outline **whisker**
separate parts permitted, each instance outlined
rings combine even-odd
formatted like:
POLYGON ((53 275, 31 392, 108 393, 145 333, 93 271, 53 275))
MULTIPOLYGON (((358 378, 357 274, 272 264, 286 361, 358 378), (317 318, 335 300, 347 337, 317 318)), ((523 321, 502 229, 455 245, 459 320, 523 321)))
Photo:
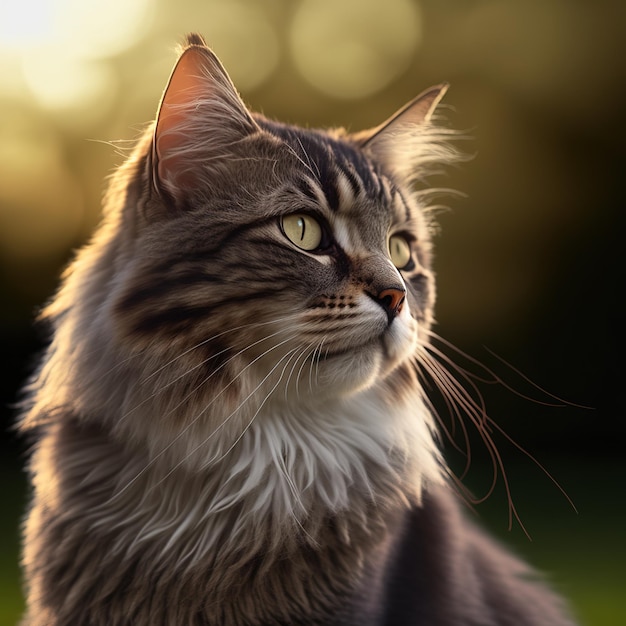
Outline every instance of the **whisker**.
MULTIPOLYGON (((473 399, 456 379, 439 363, 426 352, 423 363, 428 369, 428 371, 440 392, 453 419, 452 423, 455 423, 454 417, 459 421, 464 437, 466 454, 466 464, 460 478, 465 477, 471 464, 471 450, 468 432, 462 414, 463 409, 467 414, 480 432, 483 418, 473 399)), ((492 493, 495 483, 488 492, 492 493)))
MULTIPOLYGON (((273 370, 276 369, 282 360, 289 357, 282 370, 278 380, 262 401, 249 422, 235 441, 217 462, 223 460, 236 446, 252 425, 264 405, 277 388, 281 383, 286 370, 294 354, 289 355, 289 353, 278 362, 273 370)), ((279 454, 272 454, 277 468, 285 479, 290 491, 301 511, 305 510, 301 495, 288 471, 283 457, 279 454)), ((292 519, 309 539, 312 545, 317 545, 317 542, 305 528, 297 516, 293 515, 292 519)), ((291 375, 298 361, 302 355, 308 351, 308 346, 296 357, 290 373, 291 375)), ((292 351, 296 354, 296 348, 292 351)))
MULTIPOLYGON (((188 353, 201 347, 210 341, 217 339, 227 333, 285 321, 290 319, 294 316, 287 316, 264 322, 253 322, 232 328, 227 329, 203 340, 172 359, 160 367, 146 378, 142 379, 139 384, 143 384, 155 375, 188 353)), ((146 347, 125 358, 118 361, 102 375, 106 376, 134 359, 138 358, 150 349, 146 347)), ((97 354, 99 350, 93 349, 87 354, 97 354)))
MULTIPOLYGON (((451 416, 456 417, 463 426, 460 410, 468 416, 478 431, 490 456, 493 469, 492 482, 485 496, 479 498, 470 493, 455 476, 455 481, 464 494, 473 504, 478 504, 486 500, 494 490, 499 475, 501 476, 507 496, 509 513, 509 530, 512 526, 513 517, 526 535, 531 540, 512 499, 512 493, 503 460, 492 436, 494 429, 526 456, 552 481, 576 512, 576 507, 571 499, 557 481, 537 459, 510 437, 487 413, 483 397, 476 383, 498 384, 527 400, 549 406, 564 406, 560 404, 543 402, 519 392, 506 383, 486 366, 429 330, 428 335, 477 366, 490 377, 485 378, 460 366, 438 348, 430 342, 419 347, 423 358, 418 361, 439 389, 451 416), (446 369, 447 364, 469 387, 471 392, 466 389, 461 382, 446 369)), ((514 368, 510 366, 519 376, 541 392, 561 402, 572 404, 544 390, 514 368)), ((469 456, 462 477, 467 473, 469 466, 469 456)), ((465 430, 464 434, 469 453, 469 441, 465 430)), ((434 412, 440 424, 443 420, 434 412)), ((451 434, 444 428, 449 440, 451 434)), ((488 350, 495 357, 501 360, 497 355, 488 350)))
MULTIPOLYGON (((199 444, 192 449, 184 458, 176 464, 154 485, 150 489, 152 490, 161 484, 185 462, 211 439, 217 432, 223 428, 226 424, 248 401, 261 387, 264 383, 273 373, 279 367, 286 355, 281 358, 255 388, 222 422, 218 427, 199 444)), ((217 460, 211 459, 205 466, 223 459, 224 455, 217 460)), ((270 395, 266 395, 260 406, 262 407, 270 395)), ((242 435, 240 435, 237 440, 238 443, 242 435)), ((296 350, 293 348, 288 354, 296 350)))
MULTIPOLYGON (((301 367, 303 367, 307 359, 310 346, 306 344, 302 349, 293 364, 284 386, 284 394, 285 400, 288 400, 288 394, 291 378, 294 372, 298 362, 303 355, 304 357, 301 367)), ((296 377, 296 397, 298 397, 298 390, 297 383, 298 381, 296 377)))
MULTIPOLYGON (((209 380, 232 361, 240 356, 249 349, 271 338, 284 332, 284 328, 279 330, 256 341, 246 346, 222 363, 205 378, 185 396, 181 399, 182 400, 162 417, 167 417, 183 404, 201 387, 209 380)), ((127 411, 119 420, 120 423, 127 418, 132 413, 164 391, 169 387, 177 382, 212 359, 228 351, 228 347, 195 365, 162 386, 132 408, 127 411)), ((191 349, 186 350, 184 354, 186 354, 207 342, 203 341, 191 349)), ((281 320, 274 320, 273 322, 259 323, 258 325, 276 322, 281 320)), ((225 333, 221 333, 213 337, 213 339, 223 334, 225 333)), ((240 326, 239 329, 247 326, 240 326)), ((169 362, 170 365, 175 359, 169 362)), ((180 358, 181 354, 176 359, 180 358)))
MULTIPOLYGON (((303 361, 298 371, 296 378, 296 396, 299 397, 299 384, 301 379, 302 371, 306 363, 310 364, 309 365, 309 389, 312 394, 313 390, 311 384, 311 373, 313 365, 313 361, 315 357, 315 353, 318 347, 314 347, 312 351, 307 352, 307 357, 303 361)), ((312 346, 308 346, 309 349, 312 346)))
MULTIPOLYGON (((491 459, 493 470, 491 485, 484 496, 477 497, 470 493, 468 489, 457 481, 457 486, 461 488, 464 495, 474 504, 479 504, 487 500, 493 492, 497 483, 498 475, 500 475, 507 495, 509 520, 508 524, 509 530, 512 526, 513 517, 517 521, 524 533, 530 540, 531 538, 520 516, 514 503, 508 477, 503 460, 495 443, 489 431, 489 424, 484 405, 478 405, 465 388, 436 360, 429 361, 439 375, 434 380, 439 384, 443 394, 450 393, 450 398, 459 404, 475 426, 483 441, 491 459)), ((439 351, 434 350, 435 355, 439 351)))
POLYGON ((542 471, 560 491, 566 499, 574 511, 578 514, 578 510, 573 501, 569 496, 564 489, 543 465, 530 453, 521 446, 494 421, 490 418, 488 418, 493 427, 511 443, 515 447, 523 453, 539 467, 542 471))
MULTIPOLYGON (((455 372, 461 376, 467 383, 478 397, 479 405, 477 405, 480 414, 479 418, 484 422, 487 414, 484 400, 476 384, 472 379, 471 374, 457 364, 444 353, 432 345, 428 345, 426 350, 435 355, 440 359, 442 364, 444 363, 453 368, 455 372)), ((459 391, 472 403, 476 402, 471 395, 453 375, 450 380, 459 391)))
MULTIPOLYGON (((471 462, 471 450, 467 430, 465 427, 459 408, 448 398, 447 394, 440 394, 445 403, 448 412, 452 417, 450 430, 436 409, 429 395, 425 392, 423 399, 431 413, 437 420, 447 439, 456 450, 467 458, 466 465, 463 475, 464 476, 471 462), (456 420, 460 423, 464 435, 465 443, 465 449, 461 448, 455 439, 456 431, 456 420)), ((433 369, 428 354, 425 355, 420 352, 418 358, 425 359, 416 364, 416 370, 423 386, 433 389, 430 383, 432 377, 437 377, 437 372, 433 369), (431 378, 423 375, 422 367, 427 368, 431 378)))
MULTIPOLYGON (((548 391, 534 382, 517 368, 498 355, 486 346, 483 346, 491 355, 505 365, 529 384, 546 395, 565 405, 588 410, 594 410, 595 407, 588 406, 566 400, 548 391)), ((519 394, 500 379, 496 377, 501 384, 523 398, 526 398, 526 396, 519 394)), ((555 405, 544 403, 548 406, 562 406, 560 405, 555 405)))
POLYGON ((593 410, 594 407, 585 406, 562 398, 548 391, 536 383, 522 372, 496 353, 486 346, 483 346, 486 351, 499 361, 506 366, 528 384, 545 395, 557 401, 559 403, 552 403, 540 400, 527 395, 521 392, 506 382, 491 369, 447 340, 432 331, 426 331, 431 338, 439 342, 479 368, 489 376, 489 378, 482 377, 474 372, 470 372, 456 363, 455 366, 459 372, 462 368, 468 375, 482 383, 492 385, 497 384, 502 386, 509 391, 522 398, 545 406, 552 407, 572 406, 578 408, 593 410))
POLYGON ((255 391, 259 389, 263 382, 269 378, 274 371, 279 367, 283 360, 284 360, 289 356, 277 381, 266 395, 257 408, 249 422, 224 454, 215 461, 211 461, 211 463, 215 462, 219 463, 234 449, 249 429, 264 405, 272 394, 280 384, 291 359, 296 351, 298 350, 294 348, 280 359, 256 388, 255 391))
POLYGON ((316 386, 319 386, 319 366, 321 359, 321 352, 324 341, 325 342, 326 338, 324 337, 320 343, 316 362, 316 375, 315 373, 316 386))
MULTIPOLYGON (((256 362, 268 354, 273 350, 278 348, 295 338, 295 334, 288 337, 281 342, 273 346, 247 364, 228 384, 223 387, 220 391, 167 445, 160 451, 130 480, 126 484, 119 492, 115 494, 114 498, 119 497, 133 484, 164 454, 187 432, 193 427, 202 416, 226 391, 240 376, 256 362)), ((203 445, 219 431, 226 423, 245 403, 258 388, 258 386, 204 441, 201 445, 203 445)), ((175 469, 189 457, 189 454, 185 459, 174 468, 175 469)), ((259 386, 265 381, 265 377, 259 386)), ((197 448, 192 451, 192 454, 196 451, 197 448)))
MULTIPOLYGON (((232 328, 227 329, 208 338, 187 349, 160 367, 142 380, 140 384, 144 384, 154 376, 184 356, 206 344, 226 334, 239 331, 244 329, 248 329, 283 322, 295 317, 291 315, 263 322, 256 322, 245 324, 232 328)), ((224 352, 222 351, 216 355, 217 356, 224 352)))

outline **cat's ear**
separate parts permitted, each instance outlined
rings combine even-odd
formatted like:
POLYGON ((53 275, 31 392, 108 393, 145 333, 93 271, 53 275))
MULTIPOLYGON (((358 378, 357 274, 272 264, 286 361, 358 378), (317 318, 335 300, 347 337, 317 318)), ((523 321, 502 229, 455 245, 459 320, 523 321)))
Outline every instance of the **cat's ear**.
POLYGON ((152 148, 152 174, 156 189, 178 203, 184 202, 184 198, 210 181, 211 169, 217 161, 224 162, 237 142, 259 130, 221 63, 199 35, 190 35, 169 79, 161 101, 155 126, 152 148))
POLYGON ((357 134, 355 138, 365 151, 390 171, 402 177, 412 178, 421 163, 438 159, 436 153, 440 140, 440 129, 433 128, 431 121, 434 112, 448 89, 448 83, 443 83, 426 90, 377 127, 357 134))

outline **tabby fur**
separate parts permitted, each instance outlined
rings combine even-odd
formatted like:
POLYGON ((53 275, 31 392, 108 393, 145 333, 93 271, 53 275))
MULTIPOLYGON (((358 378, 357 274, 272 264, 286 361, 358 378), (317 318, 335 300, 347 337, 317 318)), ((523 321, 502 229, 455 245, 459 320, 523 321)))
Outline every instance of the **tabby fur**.
POLYGON ((359 134, 300 129, 248 112, 217 58, 197 35, 190 35, 182 51, 160 105, 158 116, 111 182, 101 226, 64 273, 61 288, 42 314, 53 334, 31 386, 20 428, 32 438, 33 499, 25 525, 23 558, 28 604, 23 626, 174 626, 302 624, 564 626, 572 623, 556 597, 528 569, 463 519, 437 443, 435 420, 419 376, 427 356, 435 295, 430 240, 433 227, 424 177, 435 167, 455 159, 448 131, 431 122, 446 85, 431 88, 379 127, 359 134), (315 250, 302 249, 287 236, 281 220, 295 213, 319 223, 323 237, 315 250), (398 234, 411 248, 411 260, 399 270, 390 260, 389 237, 398 234))

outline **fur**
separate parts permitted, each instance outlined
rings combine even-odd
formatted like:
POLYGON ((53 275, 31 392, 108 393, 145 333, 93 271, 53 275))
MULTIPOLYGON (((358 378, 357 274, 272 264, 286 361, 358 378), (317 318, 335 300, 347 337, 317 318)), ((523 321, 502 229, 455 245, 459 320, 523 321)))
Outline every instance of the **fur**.
POLYGON ((427 191, 413 187, 435 164, 455 159, 445 131, 430 122, 446 86, 430 89, 378 128, 352 136, 343 131, 301 130, 248 112, 215 55, 191 35, 171 77, 156 119, 111 183, 102 225, 67 270, 58 293, 41 315, 51 326, 52 340, 29 387, 29 404, 20 425, 34 440, 30 469, 35 493, 25 528, 24 566, 29 602, 23 626, 107 625, 424 624, 571 625, 559 601, 545 587, 529 581, 530 571, 466 523, 457 508, 438 446, 434 415, 418 378, 428 356, 434 297, 427 191), (309 251, 288 237, 281 225, 285 215, 306 215, 320 227, 320 245, 309 251), (388 244, 390 236, 402 237, 411 249, 411 261, 399 269, 391 262, 388 244))

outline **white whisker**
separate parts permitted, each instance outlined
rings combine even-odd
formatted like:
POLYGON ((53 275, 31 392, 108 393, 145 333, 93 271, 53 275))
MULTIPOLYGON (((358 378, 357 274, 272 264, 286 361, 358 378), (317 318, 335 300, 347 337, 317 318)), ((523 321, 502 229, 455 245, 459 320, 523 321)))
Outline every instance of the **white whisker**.
MULTIPOLYGON (((212 438, 218 431, 222 429, 231 418, 239 412, 239 411, 262 386, 278 367, 287 355, 284 355, 274 366, 270 371, 246 397, 222 422, 218 427, 199 444, 194 447, 186 456, 169 470, 156 484, 150 488, 153 489, 163 482, 212 438)), ((223 456, 218 459, 210 459, 206 466, 219 461, 223 456)), ((261 404, 261 408, 265 402, 269 396, 266 396, 261 404)), ((292 353, 296 349, 292 349, 288 354, 292 353)), ((200 417, 198 416, 193 420, 195 421, 200 417)), ((236 440, 239 441, 242 435, 236 440)))
MULTIPOLYGON (((308 357, 310 345, 305 345, 300 351, 300 353, 295 360, 292 365, 291 369, 284 386, 284 394, 285 400, 288 400, 288 396, 291 379, 299 360, 304 357, 302 362, 301 369, 305 365, 308 357)), ((299 396, 298 391, 298 378, 296 375, 296 387, 295 392, 297 397, 299 396)))
POLYGON ((315 376, 316 386, 318 386, 319 382, 319 365, 321 358, 321 353, 322 347, 326 339, 325 336, 321 341, 318 348, 316 361, 315 366, 315 376))
MULTIPOLYGON (((448 356, 430 342, 419 346, 419 363, 439 389, 454 423, 454 416, 462 428, 466 447, 467 460, 462 475, 455 479, 455 483, 466 499, 474 504, 484 502, 493 492, 500 475, 507 495, 509 515, 509 529, 514 518, 526 535, 530 537, 514 504, 511 488, 503 459, 493 438, 494 428, 538 466, 557 487, 575 510, 575 506, 565 491, 537 459, 513 440, 502 428, 489 417, 483 397, 475 381, 487 384, 500 384, 526 399, 534 400, 514 390, 488 368, 472 357, 464 353, 431 331, 427 331, 430 337, 439 341, 482 369, 490 378, 484 378, 458 365, 448 356), (484 443, 491 460, 493 471, 491 483, 485 494, 481 497, 474 496, 461 481, 468 471, 471 460, 471 455, 468 435, 462 415, 468 416, 484 443), (451 368, 460 378, 448 371, 447 367, 451 368), (469 385, 469 390, 463 384, 469 385)), ((444 426, 444 431, 454 446, 458 448, 453 436, 444 426)), ((429 401, 433 414, 443 427, 441 418, 429 401)), ((535 385, 534 386, 553 398, 557 398, 535 385)))
POLYGON ((297 349, 294 348, 280 359, 250 395, 245 399, 247 400, 252 396, 273 373, 281 364, 286 358, 287 360, 277 381, 267 393, 257 408, 252 417, 240 434, 222 456, 218 458, 215 462, 219 463, 221 461, 233 450, 249 429, 259 413, 269 398, 280 384, 284 375, 285 371, 289 364, 294 353, 297 353, 297 349))
MULTIPOLYGON (((315 356, 316 347, 311 351, 309 351, 310 345, 307 348, 307 354, 300 367, 296 376, 295 389, 295 393, 297 398, 299 398, 299 387, 302 371, 306 364, 309 363, 309 371, 310 373, 313 364, 314 354, 315 356)), ((310 386, 310 393, 314 392, 310 386)))
MULTIPOLYGON (((203 386, 216 374, 234 360, 250 349, 284 332, 282 328, 277 331, 258 340, 246 346, 230 357, 222 363, 181 399, 179 403, 162 416, 166 417, 170 415, 186 402, 197 390, 203 386)), ((125 420, 128 416, 171 386, 195 370, 204 365, 210 360, 228 351, 230 348, 226 348, 195 365, 162 386, 120 417, 119 422, 125 420)), ((282 320, 273 320, 272 322, 259 323, 258 326, 280 321, 282 320)), ((204 341, 192 348, 195 349, 207 342, 204 341)), ((254 325, 246 325, 238 328, 250 327, 254 325)), ((225 333, 221 333, 213 337, 213 339, 223 334, 225 333)), ((193 349, 188 349, 184 354, 188 353, 193 349)), ((182 355, 169 362, 171 363, 182 355)), ((233 381, 226 386, 228 387, 233 381)))
MULTIPOLYGON (((123 493, 134 483, 161 457, 179 440, 193 427, 202 416, 226 391, 230 386, 236 382, 238 378, 256 362, 274 350, 280 347, 295 337, 293 334, 281 342, 273 346, 247 364, 232 380, 228 382, 198 414, 162 449, 120 490, 115 494, 114 498, 118 497, 123 493)), ((258 386, 204 441, 201 445, 203 445, 217 433, 226 423, 245 403, 258 388, 258 386)), ((174 469, 175 469, 185 461, 181 461, 174 469)), ((259 385, 260 386, 265 381, 265 377, 259 385)), ((195 448, 192 453, 196 451, 195 448)))
MULTIPOLYGON (((171 365, 178 360, 196 349, 229 333, 236 332, 241 330, 254 328, 271 324, 281 323, 290 319, 293 319, 293 315, 283 317, 263 322, 255 322, 248 324, 241 325, 236 327, 227 329, 208 338, 187 349, 160 367, 145 378, 140 383, 141 385, 145 383, 164 369, 171 365)), ((218 356, 227 350, 223 350, 212 356, 218 356)))

